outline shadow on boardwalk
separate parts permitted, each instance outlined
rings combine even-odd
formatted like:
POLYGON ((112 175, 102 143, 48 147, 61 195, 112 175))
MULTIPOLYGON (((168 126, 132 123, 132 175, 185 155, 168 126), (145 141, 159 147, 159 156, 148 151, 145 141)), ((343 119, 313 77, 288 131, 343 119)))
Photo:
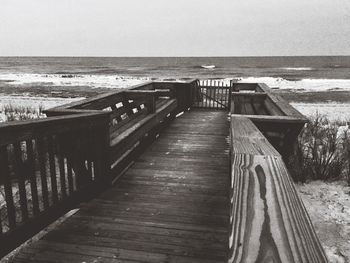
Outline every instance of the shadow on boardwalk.
POLYGON ((228 136, 229 128, 226 112, 192 110, 177 118, 163 131, 158 139, 140 156, 126 173, 118 180, 114 186, 90 202, 82 205, 80 211, 75 214, 40 240, 31 244, 22 250, 11 262, 142 262, 223 262, 227 260, 228 247, 229 193, 229 173, 228 136))

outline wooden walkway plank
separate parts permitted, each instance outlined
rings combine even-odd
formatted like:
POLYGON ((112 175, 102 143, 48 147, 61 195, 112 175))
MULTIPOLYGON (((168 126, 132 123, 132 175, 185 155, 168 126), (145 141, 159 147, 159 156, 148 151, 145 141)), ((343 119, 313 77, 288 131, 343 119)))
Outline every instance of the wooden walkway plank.
POLYGON ((188 112, 177 118, 163 131, 155 142, 142 154, 122 177, 117 181, 115 185, 91 201, 82 205, 80 210, 40 240, 28 246, 14 258, 12 262, 141 262, 214 263, 227 261, 228 253, 229 219, 229 146, 228 142, 229 126, 226 112, 197 110, 188 112))

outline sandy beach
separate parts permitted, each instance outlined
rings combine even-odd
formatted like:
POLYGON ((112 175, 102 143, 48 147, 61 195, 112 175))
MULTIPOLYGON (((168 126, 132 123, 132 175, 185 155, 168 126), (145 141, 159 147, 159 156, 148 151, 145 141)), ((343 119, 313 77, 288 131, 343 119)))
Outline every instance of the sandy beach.
MULTIPOLYGON (((33 74, 0 74, 0 109, 7 104, 36 108, 40 105, 45 109, 106 92, 112 89, 121 89, 152 80, 153 78, 141 77, 99 75, 79 75, 55 74, 51 75, 33 74)), ((289 80, 278 78, 257 78, 249 77, 238 80, 238 82, 256 82, 265 83, 271 87, 275 92, 283 97, 303 114, 309 117, 313 117, 317 114, 325 115, 332 120, 347 121, 350 119, 350 80, 328 79, 306 79, 301 81, 289 80)), ((218 79, 225 83, 229 83, 232 78, 218 79)), ((160 78, 154 78, 157 80, 165 80, 160 78)))

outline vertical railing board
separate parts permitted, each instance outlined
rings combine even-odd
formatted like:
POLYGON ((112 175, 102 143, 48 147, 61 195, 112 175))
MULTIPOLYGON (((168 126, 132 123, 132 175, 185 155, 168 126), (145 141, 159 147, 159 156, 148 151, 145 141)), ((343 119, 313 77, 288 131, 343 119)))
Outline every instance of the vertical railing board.
POLYGON ((13 144, 14 152, 14 159, 15 157, 14 164, 14 172, 16 176, 18 184, 19 193, 20 201, 20 206, 22 222, 28 220, 28 213, 27 198, 25 185, 25 181, 24 174, 22 157, 21 144, 17 142, 17 143, 13 144))
POLYGON ((1 172, 2 177, 2 181, 4 185, 5 200, 6 202, 7 214, 8 224, 10 229, 14 229, 16 226, 16 211, 13 198, 12 184, 9 172, 8 152, 6 146, 0 146, 1 172))
POLYGON ((52 136, 49 136, 48 139, 48 149, 49 161, 50 173, 51 185, 52 201, 54 204, 58 202, 58 198, 57 179, 56 170, 55 157, 55 153, 54 144, 52 136))
POLYGON ((40 170, 41 185, 42 195, 43 205, 43 209, 46 210, 50 206, 49 201, 49 195, 47 179, 46 161, 46 157, 45 144, 44 138, 36 138, 38 153, 38 158, 40 170))
POLYGON ((56 147, 57 147, 58 157, 59 170, 60 178, 60 185, 61 199, 66 199, 67 197, 67 186, 65 174, 65 159, 63 155, 62 149, 62 145, 61 147, 59 143, 56 147))
POLYGON ((33 211, 34 216, 38 215, 40 211, 39 204, 38 190, 37 185, 37 181, 35 171, 35 165, 34 154, 33 143, 32 139, 28 139, 27 141, 26 139, 27 156, 28 162, 28 170, 30 183, 32 199, 33 211))

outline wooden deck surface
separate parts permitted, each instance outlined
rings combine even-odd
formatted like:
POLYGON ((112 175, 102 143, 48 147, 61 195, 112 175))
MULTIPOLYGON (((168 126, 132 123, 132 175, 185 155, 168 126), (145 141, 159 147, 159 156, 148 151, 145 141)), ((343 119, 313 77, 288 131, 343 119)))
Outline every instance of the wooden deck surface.
POLYGON ((23 249, 11 262, 161 262, 226 262, 228 253, 229 207, 229 146, 228 141, 229 125, 226 112, 197 110, 188 112, 174 120, 162 133, 158 139, 147 149, 113 187, 90 202, 81 206, 79 211, 42 238, 23 249))

